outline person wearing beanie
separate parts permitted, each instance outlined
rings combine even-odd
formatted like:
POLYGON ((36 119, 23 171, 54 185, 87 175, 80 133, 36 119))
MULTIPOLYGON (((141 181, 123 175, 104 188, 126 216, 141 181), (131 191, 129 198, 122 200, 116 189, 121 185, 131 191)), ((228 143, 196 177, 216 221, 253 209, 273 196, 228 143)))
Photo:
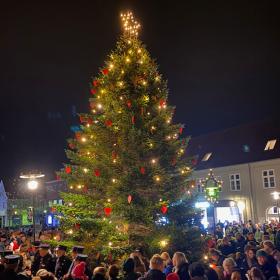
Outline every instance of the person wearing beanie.
POLYGON ((262 250, 258 250, 256 254, 259 269, 260 269, 266 278, 266 279, 270 279, 270 278, 275 276, 278 277, 277 269, 275 263, 273 263, 270 261, 269 260, 269 256, 265 251, 261 249, 262 250))

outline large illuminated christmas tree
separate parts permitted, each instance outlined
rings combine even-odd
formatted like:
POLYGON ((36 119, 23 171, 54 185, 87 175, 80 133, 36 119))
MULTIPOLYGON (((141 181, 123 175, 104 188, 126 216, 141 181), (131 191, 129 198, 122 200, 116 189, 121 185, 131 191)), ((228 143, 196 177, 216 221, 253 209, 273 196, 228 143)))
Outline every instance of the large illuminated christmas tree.
POLYGON ((174 107, 168 105, 168 91, 166 82, 158 71, 158 67, 138 37, 139 24, 134 20, 131 13, 122 15, 124 33, 117 43, 116 49, 109 55, 99 73, 91 82, 90 90, 91 96, 89 100, 90 112, 80 114, 81 125, 74 138, 69 140, 67 155, 70 161, 59 174, 69 187, 69 193, 63 193, 64 205, 58 208, 62 225, 69 238, 83 242, 92 242, 103 250, 111 250, 148 244, 152 247, 168 247, 173 250, 195 248, 195 242, 199 243, 200 232, 193 227, 199 223, 201 216, 194 207, 193 197, 187 180, 192 168, 191 163, 184 156, 188 140, 181 137, 183 124, 173 124, 174 107))

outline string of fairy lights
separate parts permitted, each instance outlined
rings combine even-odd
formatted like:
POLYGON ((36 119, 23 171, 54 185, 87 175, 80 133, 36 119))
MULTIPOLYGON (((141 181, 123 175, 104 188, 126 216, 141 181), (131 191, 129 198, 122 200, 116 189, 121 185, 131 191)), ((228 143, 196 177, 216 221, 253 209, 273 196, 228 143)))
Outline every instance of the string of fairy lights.
MULTIPOLYGON (((77 149, 77 142, 82 156, 92 159, 96 156, 89 148, 95 141, 95 135, 91 133, 91 128, 96 125, 105 125, 106 128, 111 129, 116 132, 120 129, 119 124, 115 123, 111 120, 106 118, 106 109, 102 102, 103 97, 108 93, 108 88, 104 87, 104 80, 112 73, 116 77, 116 71, 119 71, 119 77, 115 79, 115 84, 110 86, 120 89, 125 89, 127 85, 123 78, 125 73, 125 67, 120 67, 119 64, 130 65, 134 63, 141 65, 149 62, 145 49, 141 45, 133 44, 133 40, 138 36, 140 25, 135 19, 132 12, 121 14, 122 28, 128 45, 127 52, 122 57, 123 61, 118 61, 117 65, 114 60, 114 54, 110 56, 111 60, 108 63, 108 67, 101 70, 102 75, 101 78, 93 80, 92 84, 91 93, 93 97, 90 100, 91 113, 96 117, 93 118, 81 115, 80 118, 82 125, 87 130, 86 133, 79 131, 75 133, 75 139, 70 141, 69 145, 70 149, 77 149)), ((153 78, 140 77, 135 81, 135 85, 146 89, 151 85, 157 88, 159 93, 161 89, 161 76, 155 71, 153 78)), ((92 174, 96 177, 102 176, 101 171, 97 167, 93 170, 88 167, 74 167, 66 165, 64 172, 69 175, 81 170, 86 175, 92 174)), ((155 103, 155 108, 151 108, 147 111, 141 109, 141 115, 145 115, 152 118, 152 109, 156 112, 161 112, 168 110, 167 101, 162 98, 155 103)), ((149 166, 154 167, 159 164, 159 157, 151 157, 145 165, 139 167, 139 172, 143 175, 147 174, 146 168, 149 166)), ((119 100, 123 103, 124 107, 119 109, 116 113, 122 114, 125 108, 131 108, 133 102, 127 99, 124 95, 120 95, 119 100)), ((184 127, 179 127, 177 132, 171 133, 164 138, 167 141, 177 140, 182 133, 184 127)), ((87 189, 86 184, 80 182, 75 184, 70 184, 69 189, 79 191, 87 189)), ((188 175, 192 169, 188 166, 180 167, 178 174, 181 176, 188 175)), ((156 98, 152 98, 146 92, 141 98, 142 102, 146 105, 156 98)), ((118 164, 119 156, 115 153, 114 148, 118 144, 114 143, 111 160, 113 164, 118 164)), ((160 184, 164 181, 160 174, 156 174, 152 177, 155 183, 160 184)), ((176 153, 177 158, 181 157, 185 154, 184 141, 182 146, 176 153)), ((161 211, 164 215, 167 210, 166 202, 160 198, 161 211)), ((149 129, 150 135, 155 135, 159 129, 154 125, 150 125, 149 129)), ((157 144, 151 138, 147 144, 149 149, 155 149, 157 144)), ((173 111, 170 112, 165 120, 166 124, 171 124, 173 111)), ((111 184, 117 184, 121 181, 114 177, 109 180, 111 184)), ((106 216, 110 215, 111 211, 110 207, 105 207, 104 210, 106 216)), ((134 127, 136 117, 133 115, 131 118, 131 123, 134 127)), ((128 203, 131 203, 132 198, 130 194, 128 197, 128 203)), ((176 159, 175 159, 169 164, 176 165, 176 159)), ((107 204, 111 204, 111 199, 108 197, 107 204)), ((71 201, 68 206, 74 206, 71 201)), ((186 194, 190 194, 189 189, 186 194)))

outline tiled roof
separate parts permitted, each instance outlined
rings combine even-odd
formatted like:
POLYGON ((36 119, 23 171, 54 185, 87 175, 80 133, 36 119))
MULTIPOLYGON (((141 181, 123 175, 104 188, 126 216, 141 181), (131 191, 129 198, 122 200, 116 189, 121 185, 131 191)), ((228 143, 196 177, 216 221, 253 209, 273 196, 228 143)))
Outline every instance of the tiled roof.
POLYGON ((200 136, 192 138, 187 149, 187 156, 193 156, 197 157, 197 162, 196 169, 206 169, 231 165, 253 162, 266 160, 280 158, 280 120, 266 120, 247 124, 200 136), (274 149, 265 151, 265 148, 267 141, 277 139, 274 149), (211 155, 207 161, 201 161, 207 153, 211 153, 211 155))

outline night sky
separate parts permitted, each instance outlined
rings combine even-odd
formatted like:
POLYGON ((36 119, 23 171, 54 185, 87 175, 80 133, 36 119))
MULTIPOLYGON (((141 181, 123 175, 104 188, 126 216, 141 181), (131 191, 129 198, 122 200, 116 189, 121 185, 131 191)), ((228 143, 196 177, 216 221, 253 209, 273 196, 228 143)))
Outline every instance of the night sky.
POLYGON ((60 168, 65 160, 64 152, 67 137, 71 136, 70 125, 77 123, 77 117, 73 116, 74 111, 83 112, 88 110, 89 84, 90 78, 96 74, 121 33, 119 13, 131 9, 143 26, 140 36, 159 65, 161 73, 168 79, 170 92, 169 103, 177 106, 175 120, 186 124, 185 134, 194 136, 248 122, 280 116, 278 98, 280 83, 279 75, 280 57, 280 41, 278 7, 274 6, 272 1, 252 1, 250 5, 244 1, 175 1, 151 1, 93 1, 88 2, 78 1, 74 3, 52 4, 48 1, 27 1, 19 1, 1 6, 0 19, 0 175, 6 182, 24 170, 37 169, 47 174, 50 180, 54 175, 54 171, 60 168))

